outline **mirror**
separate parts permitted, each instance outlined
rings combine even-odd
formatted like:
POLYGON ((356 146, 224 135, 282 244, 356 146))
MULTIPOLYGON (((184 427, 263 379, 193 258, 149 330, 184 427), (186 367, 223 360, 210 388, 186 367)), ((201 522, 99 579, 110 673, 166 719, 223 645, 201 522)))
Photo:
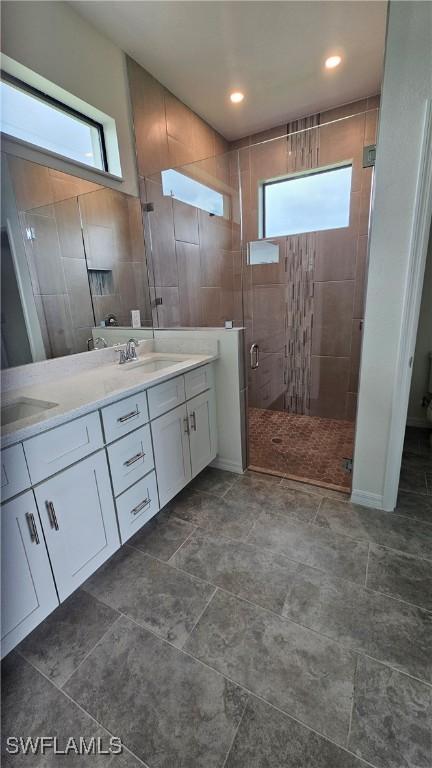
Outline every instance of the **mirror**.
POLYGON ((140 327, 152 327, 152 318, 140 199, 2 152, 1 262, 1 361, 4 368, 85 351, 93 346, 92 331, 96 326, 112 325, 131 328, 131 311, 140 327))

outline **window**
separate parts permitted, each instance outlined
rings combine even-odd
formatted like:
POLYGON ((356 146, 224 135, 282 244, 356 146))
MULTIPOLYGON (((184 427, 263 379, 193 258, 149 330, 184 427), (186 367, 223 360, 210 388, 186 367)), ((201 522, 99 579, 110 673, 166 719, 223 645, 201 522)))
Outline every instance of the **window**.
POLYGON ((224 215, 224 198, 223 194, 199 182, 192 178, 173 169, 161 171, 163 195, 170 196, 183 202, 201 209, 219 217, 224 215))
POLYGON ((0 85, 1 109, 1 131, 12 136, 71 159, 102 170, 108 170, 106 156, 103 128, 100 124, 50 97, 3 73, 0 85))
POLYGON ((265 182, 262 187, 262 237, 273 237, 345 227, 349 226, 350 200, 352 165, 333 169, 313 172, 300 176, 294 176, 280 180, 265 182))

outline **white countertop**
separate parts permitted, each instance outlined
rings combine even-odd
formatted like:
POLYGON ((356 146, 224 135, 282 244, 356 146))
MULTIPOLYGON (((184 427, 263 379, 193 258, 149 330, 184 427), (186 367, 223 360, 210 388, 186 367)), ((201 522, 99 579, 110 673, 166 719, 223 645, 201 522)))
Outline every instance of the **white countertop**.
POLYGON ((3 448, 26 439, 34 435, 78 417, 123 398, 148 388, 217 359, 218 354, 180 354, 164 352, 139 355, 139 362, 149 362, 169 358, 177 361, 157 372, 147 372, 133 363, 120 364, 110 362, 91 369, 73 373, 67 377, 57 378, 17 389, 11 389, 3 393, 2 400, 3 407, 25 398, 54 402, 56 406, 2 426, 2 437, 1 444, 3 448))

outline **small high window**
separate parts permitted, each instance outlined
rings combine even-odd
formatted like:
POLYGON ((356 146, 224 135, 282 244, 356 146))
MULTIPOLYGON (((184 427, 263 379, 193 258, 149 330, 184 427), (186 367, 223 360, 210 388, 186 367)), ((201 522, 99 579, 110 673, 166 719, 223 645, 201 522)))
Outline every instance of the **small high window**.
POLYGON ((0 130, 4 133, 60 155, 101 170, 108 171, 103 129, 102 125, 35 89, 3 73, 0 85, 1 109, 0 130))
POLYGON ((306 174, 265 182, 262 186, 262 236, 267 238, 345 227, 349 226, 350 201, 352 165, 326 170, 313 171, 306 174))
POLYGON ((224 195, 216 190, 203 184, 188 176, 173 169, 169 169, 161 172, 163 194, 203 210, 213 215, 220 216, 224 216, 224 195))

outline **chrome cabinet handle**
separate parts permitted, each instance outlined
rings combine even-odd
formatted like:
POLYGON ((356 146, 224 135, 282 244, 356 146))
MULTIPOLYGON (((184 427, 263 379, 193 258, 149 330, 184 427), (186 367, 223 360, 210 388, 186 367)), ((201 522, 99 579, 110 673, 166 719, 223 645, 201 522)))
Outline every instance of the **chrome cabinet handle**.
POLYGON ((30 538, 33 543, 39 544, 40 542, 34 517, 33 513, 26 513, 26 518, 28 525, 30 533, 30 538))
POLYGON ((196 420, 196 414, 194 410, 190 415, 191 429, 196 432, 197 431, 196 420))
POLYGON ((139 504, 134 508, 131 510, 131 514, 135 516, 136 515, 143 509, 150 504, 151 500, 150 498, 146 498, 139 504))
POLYGON ((258 344, 254 343, 253 343, 250 348, 250 366, 253 370, 258 368, 259 366, 259 348, 258 344))
POLYGON ((140 415, 140 411, 136 408, 137 409, 123 416, 119 417, 118 417, 117 421, 121 423, 125 422, 131 419, 132 418, 140 415))
POLYGON ((140 452, 124 462, 124 466, 128 467, 132 465, 138 461, 140 459, 145 457, 145 452, 140 452))
POLYGON ((57 531, 59 530, 59 527, 53 502, 51 501, 46 501, 46 506, 48 514, 48 516, 51 527, 57 531))
POLYGON ((188 435, 190 435, 190 431, 189 422, 188 416, 183 419, 184 423, 184 432, 188 435))

